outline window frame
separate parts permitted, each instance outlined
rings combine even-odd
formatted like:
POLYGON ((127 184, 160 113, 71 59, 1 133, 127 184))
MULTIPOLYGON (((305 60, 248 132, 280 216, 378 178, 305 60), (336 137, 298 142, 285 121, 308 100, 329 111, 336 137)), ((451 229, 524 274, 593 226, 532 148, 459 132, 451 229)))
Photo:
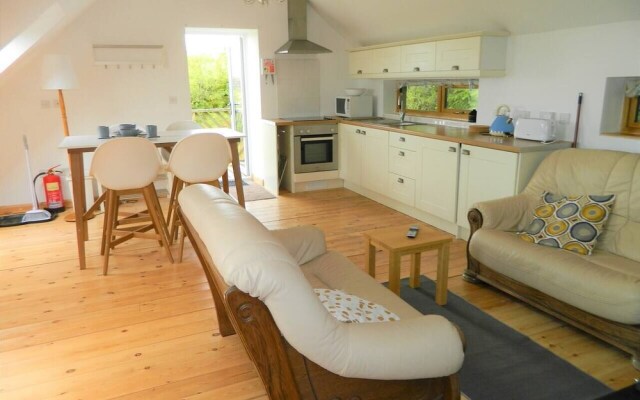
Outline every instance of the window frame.
MULTIPOLYGON (((446 93, 449 88, 469 89, 469 85, 460 84, 448 85, 428 82, 424 82, 424 84, 433 84, 438 86, 436 95, 437 111, 425 111, 409 109, 405 110, 406 115, 422 117, 432 117, 445 119, 466 121, 468 120, 468 116, 472 109, 465 110, 451 109, 445 108, 446 93)), ((400 92, 399 88, 396 92, 396 112, 400 111, 399 106, 400 102, 399 101, 400 92)), ((480 85, 475 85, 473 89, 478 89, 480 85)))
POLYGON ((640 136, 640 122, 636 122, 635 118, 638 112, 638 104, 640 96, 630 97, 625 97, 625 102, 624 100, 623 110, 621 132, 624 134, 640 136))

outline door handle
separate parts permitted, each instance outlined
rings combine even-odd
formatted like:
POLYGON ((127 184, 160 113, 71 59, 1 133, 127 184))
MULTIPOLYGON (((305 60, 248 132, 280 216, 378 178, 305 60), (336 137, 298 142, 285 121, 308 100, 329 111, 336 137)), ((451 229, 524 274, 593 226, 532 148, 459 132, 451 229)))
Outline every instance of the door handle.
POLYGON ((361 133, 362 135, 366 135, 366 131, 364 130, 362 130, 361 133))
POLYGON ((415 72, 419 72, 420 71, 420 67, 414 67, 413 70, 415 72))
POLYGON ((382 72, 384 73, 388 73, 388 69, 386 68, 384 68, 382 72))
POLYGON ((452 147, 449 147, 448 151, 450 152, 454 152, 455 154, 456 150, 456 147, 450 146, 452 147))
POLYGON ((451 68, 451 70, 458 71, 460 69, 459 66, 460 65, 453 65, 451 68))
POLYGON ((357 73, 357 74, 361 74, 364 72, 362 70, 358 70, 357 73))
POLYGON ((361 134, 361 130, 360 129, 356 129, 355 133, 357 134, 361 134))
POLYGON ((403 184, 404 182, 403 178, 399 178, 398 177, 397 182, 403 184))
POLYGON ((405 156, 405 152, 401 151, 399 151, 398 154, 399 156, 403 157, 405 156))
POLYGON ((406 138, 404 137, 399 137, 399 141, 401 142, 405 142, 406 140, 406 138))
POLYGON ((462 153, 464 155, 470 155, 470 151, 468 150, 464 150, 463 148, 462 153))

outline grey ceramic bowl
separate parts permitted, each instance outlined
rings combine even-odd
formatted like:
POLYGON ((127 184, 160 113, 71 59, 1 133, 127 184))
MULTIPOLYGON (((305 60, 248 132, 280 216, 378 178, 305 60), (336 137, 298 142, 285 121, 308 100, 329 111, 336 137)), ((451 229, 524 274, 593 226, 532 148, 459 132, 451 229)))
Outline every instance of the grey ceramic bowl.
POLYGON ((120 129, 120 131, 119 131, 121 136, 137 136, 140 132, 139 130, 135 129, 120 129))

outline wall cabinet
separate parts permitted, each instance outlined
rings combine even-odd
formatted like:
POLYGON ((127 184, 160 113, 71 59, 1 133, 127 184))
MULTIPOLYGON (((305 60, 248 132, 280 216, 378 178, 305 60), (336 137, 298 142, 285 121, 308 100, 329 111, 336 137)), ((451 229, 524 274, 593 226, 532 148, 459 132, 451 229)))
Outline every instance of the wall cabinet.
POLYGON ((419 162, 418 174, 419 178, 417 183, 415 207, 419 209, 437 216, 447 221, 455 223, 457 214, 459 155, 459 143, 426 138, 419 138, 417 150, 419 162))
POLYGON ((343 124, 339 124, 339 134, 341 146, 341 178, 348 182, 378 193, 385 193, 387 186, 388 164, 388 132, 376 129, 356 127, 343 124))
POLYGON ((497 76, 504 76, 505 66, 507 33, 481 33, 426 39, 420 41, 404 42, 354 50, 349 53, 349 72, 355 78, 445 78, 450 77, 467 78, 497 76))

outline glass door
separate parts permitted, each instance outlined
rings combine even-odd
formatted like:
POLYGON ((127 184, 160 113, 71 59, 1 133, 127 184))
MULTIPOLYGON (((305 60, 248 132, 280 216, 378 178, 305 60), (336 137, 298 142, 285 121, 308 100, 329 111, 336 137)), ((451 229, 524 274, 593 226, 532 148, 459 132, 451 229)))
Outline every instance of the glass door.
MULTIPOLYGON (((192 119, 205 128, 225 127, 246 134, 246 117, 244 73, 244 54, 243 37, 237 34, 225 33, 221 30, 187 29, 185 36, 187 55, 192 114, 192 119)), ((239 153, 242 171, 245 176, 249 174, 248 158, 246 153, 247 145, 245 138, 239 145, 239 153)))

